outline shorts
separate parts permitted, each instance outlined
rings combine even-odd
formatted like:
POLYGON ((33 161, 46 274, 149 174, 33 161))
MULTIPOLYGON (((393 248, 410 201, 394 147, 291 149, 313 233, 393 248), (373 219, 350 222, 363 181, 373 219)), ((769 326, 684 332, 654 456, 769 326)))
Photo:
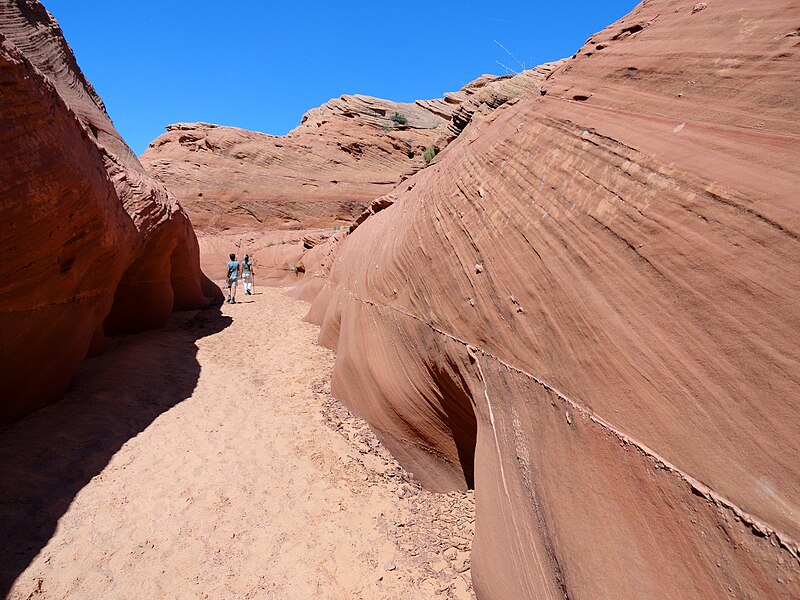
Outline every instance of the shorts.
POLYGON ((251 274, 244 274, 242 277, 242 278, 245 283, 250 283, 252 280, 252 278, 251 274))
POLYGON ((228 278, 230 279, 226 279, 226 287, 231 289, 237 287, 237 278, 228 278))

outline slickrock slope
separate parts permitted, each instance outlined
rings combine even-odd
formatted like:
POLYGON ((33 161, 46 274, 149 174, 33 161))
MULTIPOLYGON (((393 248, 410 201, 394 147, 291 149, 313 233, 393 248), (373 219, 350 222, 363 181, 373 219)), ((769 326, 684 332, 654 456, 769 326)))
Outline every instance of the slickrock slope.
POLYGON ((0 425, 59 398, 90 347, 101 348, 105 333, 130 332, 163 325, 172 309, 204 306, 213 287, 200 273, 197 242, 188 219, 169 191, 149 177, 115 130, 97 94, 81 72, 57 24, 38 1, 0 0, 0 222, 4 228, 0 248, 0 322, 5 337, 0 349, 4 398, 0 408, 0 425))
POLYGON ((322 325, 320 342, 337 350, 333 392, 364 416, 406 467, 432 489, 476 487, 477 514, 473 574, 479 599, 566 598, 800 598, 800 225, 797 207, 800 169, 800 4, 786 0, 649 1, 590 40, 574 59, 555 69, 542 86, 545 96, 505 104, 450 144, 431 166, 397 187, 383 209, 366 219, 319 264, 300 295, 318 294, 308 318, 322 325))
POLYGON ((142 157, 143 164, 175 193, 200 231, 233 230, 243 231, 329 227, 350 223, 370 201, 391 191, 400 182, 424 166, 423 150, 430 145, 442 150, 466 125, 476 112, 484 115, 511 98, 538 93, 542 82, 553 66, 548 65, 510 77, 485 76, 443 99, 410 103, 399 103, 361 95, 341 96, 305 113, 300 125, 286 136, 273 136, 235 128, 201 123, 168 125, 166 133, 153 141, 142 157), (397 122, 397 114, 407 122, 397 122))
POLYGON ((361 95, 341 96, 307 112, 300 125, 286 136, 273 136, 245 130, 203 123, 168 125, 167 132, 154 141, 142 156, 143 165, 175 193, 197 227, 203 270, 216 280, 224 279, 228 254, 237 248, 255 258, 257 282, 274 284, 291 283, 303 275, 296 270, 306 249, 303 241, 309 237, 326 238, 349 226, 375 199, 383 196, 426 164, 422 153, 429 145, 441 152, 471 121, 478 121, 511 99, 540 94, 544 79, 560 63, 552 63, 511 76, 485 75, 441 99, 401 103, 361 95), (396 121, 398 114, 406 120, 405 124, 396 121))

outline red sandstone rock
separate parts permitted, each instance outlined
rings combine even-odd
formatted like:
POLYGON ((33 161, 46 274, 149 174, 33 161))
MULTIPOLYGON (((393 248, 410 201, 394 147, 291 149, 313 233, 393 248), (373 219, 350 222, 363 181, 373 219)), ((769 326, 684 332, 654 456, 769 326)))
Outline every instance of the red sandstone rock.
POLYGON ((136 158, 116 132, 97 94, 82 74, 57 24, 38 1, 0 0, 0 220, 4 233, 0 246, 0 326, 5 334, 0 354, 4 400, 0 408, 0 425, 58 399, 92 345, 100 348, 105 333, 128 332, 163 325, 172 309, 205 306, 214 286, 203 277, 199 267, 197 242, 187 217, 171 194, 161 185, 147 176, 136 158))
POLYGON ((478 598, 800 598, 800 418, 800 224, 796 207, 800 178, 799 5, 789 1, 716 0, 700 10, 689 1, 651 0, 588 41, 574 59, 555 69, 542 86, 543 96, 504 105, 463 132, 432 165, 393 190, 391 206, 370 215, 340 243, 334 256, 315 268, 316 299, 308 318, 322 325, 320 342, 337 350, 334 392, 368 420, 404 465, 433 490, 475 486, 478 511, 472 569, 478 598))
POLYGON ((198 230, 202 268, 216 280, 224 280, 227 256, 238 247, 255 258, 258 282, 277 285, 297 283, 303 276, 301 260, 306 235, 325 238, 385 207, 374 204, 376 197, 383 203, 392 201, 383 196, 426 164, 422 152, 431 145, 441 152, 470 122, 477 122, 499 106, 520 98, 540 94, 543 80, 560 63, 553 63, 512 76, 483 76, 442 99, 400 103, 359 95, 341 96, 305 113, 301 124, 286 136, 272 136, 245 130, 202 123, 169 125, 166 133, 153 142, 141 158, 146 168, 176 193, 198 230))
POLYGON ((428 145, 442 150, 476 114, 483 115, 512 98, 539 93, 539 87, 553 66, 544 66, 513 77, 485 76, 443 99, 407 104, 359 95, 339 97, 305 113, 301 124, 286 136, 273 136, 235 128, 202 123, 169 125, 165 134, 153 141, 141 158, 147 169, 174 191, 200 231, 231 230, 241 232, 287 229, 329 228, 350 223, 373 200, 385 194, 426 164, 422 155, 428 145))
POLYGON ((288 285, 298 283, 305 272, 302 259, 308 253, 307 242, 311 239, 316 240, 320 243, 334 236, 343 234, 345 228, 289 231, 237 232, 200 233, 198 238, 200 246, 201 266, 206 273, 221 285, 227 274, 226 264, 231 252, 236 252, 240 260, 246 252, 254 264, 257 285, 288 285))

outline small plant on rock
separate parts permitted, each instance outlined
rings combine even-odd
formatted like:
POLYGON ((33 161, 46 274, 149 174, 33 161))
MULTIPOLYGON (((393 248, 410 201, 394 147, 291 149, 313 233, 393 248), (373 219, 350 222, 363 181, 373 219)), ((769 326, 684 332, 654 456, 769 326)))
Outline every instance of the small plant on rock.
POLYGON ((432 145, 428 145, 424 150, 422 155, 424 160, 426 164, 429 164, 434 157, 435 157, 437 153, 436 148, 432 145))
POLYGON ((407 117, 399 112, 395 112, 394 114, 390 116, 390 120, 392 120, 395 124, 400 125, 407 125, 408 121, 407 117))

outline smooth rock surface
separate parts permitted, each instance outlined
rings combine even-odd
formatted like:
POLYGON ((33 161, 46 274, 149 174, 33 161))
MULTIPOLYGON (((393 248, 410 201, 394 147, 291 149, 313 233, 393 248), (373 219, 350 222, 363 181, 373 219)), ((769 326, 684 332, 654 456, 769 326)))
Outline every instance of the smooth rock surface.
POLYGON ((322 326, 320 342, 338 352, 332 390, 367 420, 404 466, 433 490, 476 488, 477 516, 472 572, 478 598, 800 598, 800 418, 800 247, 796 190, 800 189, 800 83, 797 2, 717 0, 698 10, 688 1, 650 0, 587 42, 574 58, 554 69, 541 86, 545 95, 506 103, 464 132, 427 168, 393 190, 390 206, 369 216, 342 241, 332 241, 333 257, 306 272, 303 294, 317 294, 308 318, 322 326))
POLYGON ((4 398, 0 406, 0 426, 59 398, 87 352, 102 349, 105 333, 134 332, 163 325, 172 310, 207 305, 206 295, 219 294, 200 272, 197 242, 186 214, 164 186, 150 178, 114 128, 98 95, 83 75, 56 22, 38 1, 0 0, 0 220, 4 234, 0 243, 0 325, 5 333, 0 349, 4 398))
POLYGON ((510 99, 537 94, 553 65, 547 65, 512 76, 502 77, 486 75, 442 99, 402 103, 361 95, 344 95, 306 112, 300 125, 285 136, 276 136, 206 123, 180 123, 167 126, 167 132, 152 142, 141 158, 144 166, 175 193, 200 231, 259 232, 263 230, 329 228, 349 224, 373 200, 391 191, 395 186, 426 165, 423 153, 430 145, 440 152, 470 121, 487 114, 510 99))

